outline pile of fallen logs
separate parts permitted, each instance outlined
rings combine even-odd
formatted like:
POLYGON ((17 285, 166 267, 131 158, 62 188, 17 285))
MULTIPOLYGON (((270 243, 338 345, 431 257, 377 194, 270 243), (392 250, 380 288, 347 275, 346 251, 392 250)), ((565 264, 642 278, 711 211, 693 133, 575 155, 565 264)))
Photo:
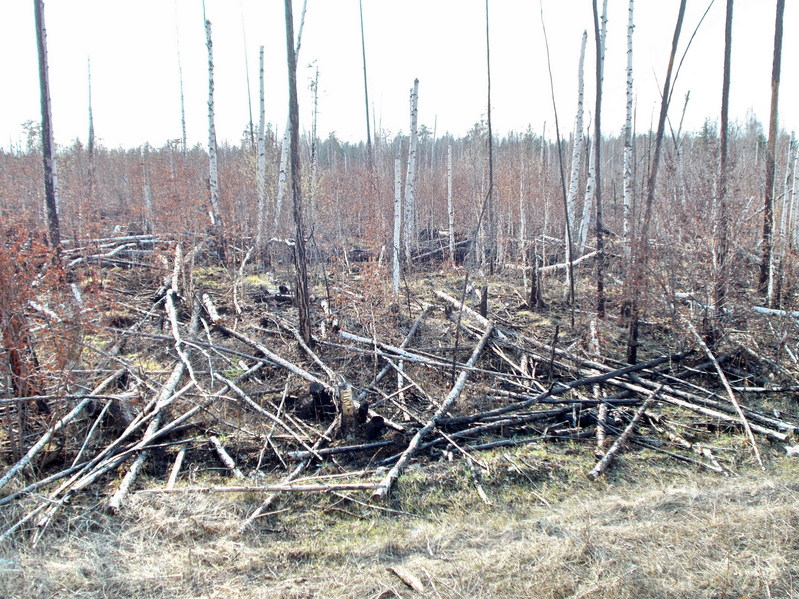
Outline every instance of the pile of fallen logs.
MULTIPOLYGON (((364 490, 377 499, 386 497, 411 461, 440 457, 444 451, 467 458, 486 449, 562 440, 585 439, 598 458, 588 477, 599 478, 619 451, 632 444, 724 475, 733 468, 708 442, 716 431, 740 432, 751 446, 752 456, 759 462, 762 442, 790 445, 799 428, 797 417, 757 407, 761 395, 795 393, 799 388, 788 372, 779 371, 780 386, 740 369, 733 353, 716 356, 686 320, 685 327, 696 335, 695 347, 632 365, 601 358, 596 350, 544 341, 504 320, 484 318, 444 291, 437 291, 406 321, 393 312, 405 335, 391 343, 377 338, 375 326, 347 330, 325 302, 314 348, 304 343, 292 323, 293 309, 284 303, 226 306, 226 293, 208 291, 181 295, 179 253, 174 272, 136 323, 125 329, 108 327, 114 342, 103 350, 105 373, 89 392, 51 400, 52 418, 32 439, 27 453, 0 474, 0 506, 24 501, 25 513, 0 532, 0 540, 22 530, 32 531, 34 541, 75 497, 93 490, 112 513, 121 510, 143 471, 151 477, 142 493, 264 492, 263 504, 242 523, 242 531, 270 507, 277 493, 364 490), (119 349, 125 343, 144 345, 167 367, 156 374, 134 366, 119 349), (235 484, 195 486, 193 472, 212 463, 235 484), (60 445, 61 457, 43 468, 42 455, 60 445), (308 475, 322 462, 332 474, 308 475), (122 479, 113 489, 108 482, 122 479)), ((35 398, 1 399, 6 412, 35 398)))
POLYGON ((95 264, 107 266, 122 266, 126 267, 147 266, 146 259, 152 254, 156 245, 160 241, 157 236, 150 234, 137 234, 132 235, 93 239, 77 244, 72 243, 69 239, 63 240, 66 246, 63 252, 67 268, 73 268, 82 264, 95 264))

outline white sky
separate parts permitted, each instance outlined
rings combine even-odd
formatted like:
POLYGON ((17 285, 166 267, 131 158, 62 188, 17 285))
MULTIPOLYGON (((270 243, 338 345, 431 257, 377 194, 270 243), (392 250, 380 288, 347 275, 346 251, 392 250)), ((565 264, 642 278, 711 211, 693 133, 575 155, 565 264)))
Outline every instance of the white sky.
MULTIPOLYGON (((154 147, 181 136, 177 49, 180 44, 189 144, 207 142, 207 64, 201 0, 45 0, 55 137, 60 145, 87 139, 87 58, 91 58, 95 133, 103 145, 133 147, 149 141, 154 147)), ((379 126, 391 133, 409 130, 408 97, 415 76, 420 79, 419 123, 461 136, 486 114, 484 0, 363 0, 370 103, 379 126)), ((282 130, 287 104, 283 4, 282 0, 205 0, 214 42, 217 139, 238 143, 249 119, 244 60, 246 38, 254 115, 257 127, 258 79, 258 46, 266 46, 266 118, 282 130)), ((302 129, 310 129, 312 64, 320 70, 318 133, 322 138, 332 131, 345 141, 365 140, 358 0, 309 0, 298 69, 302 129)), ((492 124, 498 134, 531 128, 540 134, 545 121, 550 135, 554 124, 538 0, 491 0, 492 124)), ((32 1, 4 0, 0 22, 0 76, 4 88, 0 105, 0 145, 5 147, 21 139, 23 121, 40 119, 36 48, 32 1)), ((732 63, 731 118, 743 121, 751 109, 764 124, 768 121, 775 0, 736 0, 735 5, 732 63)), ((573 127, 580 37, 585 28, 589 32, 586 62, 586 111, 593 111, 594 66, 591 0, 543 0, 561 131, 566 136, 573 127)), ((677 81, 670 117, 676 129, 686 92, 691 91, 684 127, 695 131, 707 117, 717 120, 720 104, 725 0, 715 0, 691 47, 677 81)), ((646 130, 655 119, 679 2, 675 0, 639 0, 636 4, 634 46, 638 130, 646 130)), ((627 0, 610 0, 603 109, 603 132, 616 132, 624 125, 627 0)), ((799 71, 794 63, 799 54, 799 2, 786 2, 779 126, 788 131, 799 129, 799 71)), ((681 38, 681 54, 710 0, 690 0, 681 38)), ((295 21, 299 20, 302 0, 294 0, 295 21)))

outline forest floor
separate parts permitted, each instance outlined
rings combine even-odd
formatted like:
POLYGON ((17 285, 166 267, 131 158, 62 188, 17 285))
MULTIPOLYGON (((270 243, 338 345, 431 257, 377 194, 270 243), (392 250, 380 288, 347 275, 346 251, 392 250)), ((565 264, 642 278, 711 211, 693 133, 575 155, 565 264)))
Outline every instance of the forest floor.
MULTIPOLYGON (((794 355, 799 327, 792 317, 758 314, 732 315, 714 349, 755 433, 748 436, 710 362, 682 321, 702 321, 694 302, 653 310, 642 331, 639 361, 653 365, 635 373, 623 372, 625 330, 612 315, 600 321, 584 300, 572 326, 558 281, 548 279, 549 308, 533 311, 525 303, 529 293, 517 272, 479 280, 466 294, 466 304, 476 306, 482 284, 489 286, 489 325, 441 297, 461 297, 465 270, 446 267, 409 276, 395 300, 385 267, 370 262, 313 274, 314 349, 305 351, 294 337, 296 312, 289 300, 290 271, 268 273, 196 265, 178 255, 174 271, 166 259, 162 270, 97 269, 93 285, 103 289, 82 342, 102 350, 79 366, 96 376, 83 384, 84 396, 110 371, 125 371, 96 398, 110 410, 71 423, 46 464, 33 461, 0 495, 0 598, 10 597, 448 597, 707 597, 799 597, 799 459, 785 449, 795 444, 799 415, 794 355), (112 405, 158 411, 162 430, 192 413, 148 448, 141 475, 123 495, 131 461, 113 462, 107 470, 86 470, 61 492, 57 483, 27 491, 25 486, 68 467, 79 454, 101 456, 120 436, 120 423, 109 420, 112 405), (334 397, 336 419, 311 401, 307 385, 316 379, 334 392, 343 381, 352 386, 357 405, 366 402, 390 427, 373 432, 361 420, 340 431, 343 400, 334 397), (607 468, 594 479, 586 477, 626 428, 630 433, 607 468), (455 373, 468 379, 451 408, 441 411, 442 400, 455 392, 455 373), (410 453, 396 482, 384 488, 388 471, 410 453), (238 473, 222 463, 212 439, 231 455, 238 473), (264 488, 290 483, 293 487, 270 497, 264 488), (420 329, 402 351, 399 347, 417 321, 420 329), (305 458, 327 446, 343 453, 305 458), (173 467, 181 447, 187 449, 181 470, 173 467), (413 450, 425 422, 435 423, 413 450), (165 483, 173 468, 178 477, 173 490, 165 483), (477 339, 491 339, 481 353, 477 339), (609 438, 598 447, 599 429, 609 438), (215 321, 209 303, 222 314, 215 321)), ((142 421, 131 440, 146 439, 142 421)))

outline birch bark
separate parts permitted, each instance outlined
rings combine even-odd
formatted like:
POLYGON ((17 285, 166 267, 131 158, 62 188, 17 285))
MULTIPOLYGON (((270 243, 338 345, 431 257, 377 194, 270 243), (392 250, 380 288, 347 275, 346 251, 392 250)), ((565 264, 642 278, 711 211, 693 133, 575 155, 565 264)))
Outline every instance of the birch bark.
POLYGON ((448 220, 449 242, 450 259, 454 264, 455 260, 455 242, 454 219, 454 214, 452 192, 452 145, 449 141, 447 151, 447 202, 448 220))
POLYGON ((626 115, 624 131, 623 182, 623 209, 622 242, 626 261, 629 265, 631 259, 631 245, 633 198, 633 130, 632 125, 633 103, 633 44, 634 22, 634 0, 630 0, 628 8, 626 86, 626 115))
POLYGON ((400 264, 401 229, 402 211, 401 164, 401 160, 399 156, 399 144, 397 150, 397 155, 394 162, 394 172, 395 176, 394 187, 394 230, 393 253, 393 289, 395 297, 399 294, 400 264))
POLYGON ((209 165, 209 185, 211 209, 210 217, 212 226, 217 229, 221 229, 222 223, 220 211, 219 198, 218 161, 216 133, 215 129, 214 96, 213 57, 213 49, 211 31, 211 21, 206 19, 205 23, 206 43, 208 55, 208 84, 209 92, 208 99, 209 139, 208 143, 209 165))
POLYGON ((259 53, 259 122, 257 142, 256 180, 257 202, 257 214, 255 247, 257 252, 261 251, 263 243, 264 224, 266 204, 265 187, 266 155, 265 124, 265 89, 264 66, 264 46, 260 46, 259 53))
POLYGON ((419 82, 418 77, 414 82, 410 97, 410 117, 411 117, 408 161, 405 185, 404 210, 404 245, 406 262, 410 265, 412 251, 416 246, 416 214, 415 191, 417 143, 418 92, 419 82))

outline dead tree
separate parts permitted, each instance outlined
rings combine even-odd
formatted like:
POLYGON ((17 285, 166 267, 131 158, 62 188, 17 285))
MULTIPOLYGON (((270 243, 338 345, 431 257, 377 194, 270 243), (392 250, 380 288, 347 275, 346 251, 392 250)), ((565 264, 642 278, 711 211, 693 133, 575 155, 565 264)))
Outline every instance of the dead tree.
POLYGON ((777 115, 781 62, 781 54, 783 31, 784 0, 777 0, 771 86, 771 102, 768 139, 766 154, 763 236, 762 241, 762 258, 758 286, 758 291, 762 294, 766 294, 768 303, 772 308, 775 301, 775 277, 773 259, 773 239, 774 219, 773 196, 774 192, 776 143, 778 133, 777 126, 777 115))
POLYGON ((296 301, 299 313, 299 331, 304 342, 310 345, 312 341, 311 334, 309 312, 309 300, 307 266, 307 259, 305 247, 302 204, 299 147, 299 124, 296 79, 296 64, 292 7, 291 0, 285 0, 285 10, 289 95, 289 120, 292 194, 293 200, 293 212, 295 227, 295 236, 294 257, 296 276, 296 301))
POLYGON ((734 0, 727 0, 725 27, 725 40, 721 111, 720 122, 720 150, 719 181, 714 222, 715 232, 714 257, 715 273, 714 298, 714 304, 717 318, 722 312, 726 295, 727 277, 727 269, 726 265, 729 221, 729 210, 727 202, 728 152, 728 124, 731 52, 732 21, 734 0))
POLYGON ((671 49, 663 91, 661 97, 661 104, 657 130, 654 145, 653 156, 647 183, 647 192, 642 225, 639 236, 635 244, 635 248, 627 292, 628 305, 627 322, 628 326, 627 361, 632 364, 637 361, 638 331, 638 323, 640 307, 639 301, 644 283, 645 263, 648 257, 648 238, 655 196, 655 189, 659 167, 667 113, 668 113, 672 76, 676 53, 683 22, 687 0, 681 0, 677 21, 674 31, 671 49))
POLYGON ((45 196, 45 206, 48 224, 50 246, 60 254, 61 239, 56 190, 56 175, 55 150, 53 142, 51 100, 50 96, 45 24, 43 0, 34 0, 35 22, 36 27, 41 101, 42 125, 42 142, 45 196))
POLYGON ((369 103, 368 95, 367 74, 365 43, 363 16, 362 0, 359 0, 360 27, 361 29, 362 54, 363 66, 364 91, 365 105, 366 125, 367 137, 367 158, 369 170, 372 168, 372 145, 370 124, 369 103))
POLYGON ((211 22, 206 19, 205 23, 206 43, 208 55, 208 112, 209 126, 208 131, 209 139, 208 144, 209 166, 209 186, 211 210, 210 215, 213 233, 216 238, 218 257, 224 262, 225 256, 223 238, 223 226, 220 208, 219 195, 218 163, 217 144, 215 125, 214 101, 213 51, 211 32, 211 22))

